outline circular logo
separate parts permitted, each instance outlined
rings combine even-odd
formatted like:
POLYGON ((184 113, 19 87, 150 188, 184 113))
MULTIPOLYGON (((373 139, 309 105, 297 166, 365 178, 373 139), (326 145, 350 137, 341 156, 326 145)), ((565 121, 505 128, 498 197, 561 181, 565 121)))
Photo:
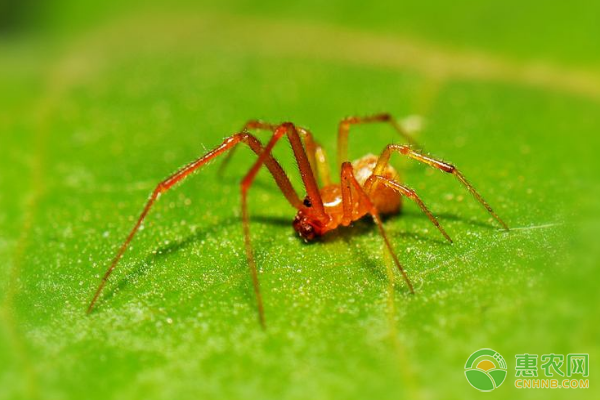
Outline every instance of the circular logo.
POLYGON ((464 368, 466 378, 470 385, 479 390, 485 392, 491 391, 502 385, 507 375, 507 365, 503 357, 497 352, 491 349, 481 349, 471 354, 466 363, 464 368))

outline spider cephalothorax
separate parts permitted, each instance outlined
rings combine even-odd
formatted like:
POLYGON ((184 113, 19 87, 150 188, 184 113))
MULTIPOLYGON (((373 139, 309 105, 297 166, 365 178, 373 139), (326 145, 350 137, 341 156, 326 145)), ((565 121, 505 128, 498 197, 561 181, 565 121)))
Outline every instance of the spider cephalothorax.
POLYGON ((293 226, 296 232, 307 242, 313 241, 316 238, 323 235, 325 233, 322 224, 318 221, 310 219, 301 209, 296 215, 292 223, 293 226))
POLYGON ((371 215, 396 266, 412 293, 413 287, 397 257, 384 230, 379 214, 396 214, 400 209, 402 196, 413 200, 447 239, 452 240, 413 190, 400 183, 398 174, 389 164, 391 153, 397 153, 455 176, 458 180, 488 211, 507 230, 506 225, 454 166, 416 151, 410 146, 393 144, 386 146, 379 158, 370 154, 352 163, 346 161, 350 125, 377 122, 388 123, 399 132, 404 139, 413 144, 412 140, 388 113, 365 117, 347 117, 340 122, 338 134, 338 165, 340 169, 340 183, 332 183, 324 150, 313 138, 311 132, 288 122, 277 125, 254 120, 247 123, 241 132, 227 138, 218 147, 179 170, 157 185, 136 223, 120 248, 102 279, 88 308, 91 312, 109 277, 126 250, 152 206, 160 195, 216 157, 230 150, 228 158, 238 143, 245 143, 259 157, 241 182, 242 216, 246 255, 255 291, 260 322, 264 326, 264 311, 250 238, 247 193, 260 167, 266 166, 289 203, 298 211, 292 223, 294 228, 304 240, 310 241, 340 226, 347 226, 366 215, 371 215), (272 155, 273 146, 283 137, 287 137, 291 145, 306 192, 306 197, 301 200, 281 166, 272 155), (272 134, 270 141, 264 146, 247 129, 271 130, 272 134), (317 183, 317 178, 324 184, 320 189, 317 183))

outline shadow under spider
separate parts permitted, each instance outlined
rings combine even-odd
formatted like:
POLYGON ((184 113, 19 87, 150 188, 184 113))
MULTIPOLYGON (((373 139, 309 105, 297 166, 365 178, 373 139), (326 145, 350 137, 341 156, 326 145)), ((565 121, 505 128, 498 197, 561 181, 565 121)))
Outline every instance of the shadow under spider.
POLYGON ((195 242, 203 240, 211 234, 219 232, 223 226, 226 226, 239 221, 239 219, 232 216, 218 222, 203 227, 197 231, 179 240, 173 241, 166 245, 160 247, 150 254, 145 257, 142 261, 136 262, 129 272, 122 278, 118 282, 112 289, 108 289, 105 295, 105 301, 109 301, 118 291, 125 288, 130 281, 147 276, 155 265, 155 261, 184 249, 195 242))
MULTIPOLYGON (((369 251, 366 251, 357 246, 352 245, 352 240, 358 235, 366 233, 377 229, 376 225, 367 217, 354 222, 350 227, 341 227, 322 238, 320 241, 325 242, 343 241, 345 246, 348 248, 354 258, 358 260, 360 265, 365 267, 375 278, 381 281, 390 283, 386 269, 389 266, 383 265, 374 258, 369 251)), ((443 245, 445 242, 416 234, 406 233, 404 235, 413 237, 418 236, 419 239, 434 241, 443 245)), ((399 293, 404 293, 404 287, 394 280, 393 284, 393 291, 399 293)), ((394 279, 396 277, 395 273, 396 271, 394 266, 394 279)), ((392 241, 396 234, 392 236, 392 241)), ((397 246, 393 242, 392 246, 397 246)), ((383 246, 383 240, 380 245, 383 246)))
POLYGON ((442 220, 447 220, 451 221, 460 222, 467 225, 471 225, 490 230, 494 231, 498 229, 493 224, 477 219, 467 219, 457 216, 459 215, 448 213, 440 213, 435 215, 442 220))
MULTIPOLYGON (((116 285, 105 294, 105 301, 109 301, 117 292, 125 288, 129 281, 142 278, 148 275, 153 267, 155 261, 184 249, 195 242, 201 241, 212 234, 218 233, 223 226, 229 226, 235 223, 240 223, 240 218, 231 216, 223 220, 201 228, 196 232, 159 248, 154 252, 145 257, 143 261, 135 263, 131 272, 127 273, 116 285)), ((356 246, 351 246, 351 239, 356 236, 365 234, 377 228, 369 216, 353 222, 349 227, 341 227, 314 241, 305 244, 325 243, 343 241, 360 261, 362 265, 367 265, 370 270, 380 279, 388 280, 388 276, 378 263, 372 257, 368 256, 356 246)), ((262 215, 255 215, 251 217, 251 222, 261 222, 269 225, 283 227, 291 227, 292 220, 285 217, 262 215)), ((442 245, 446 245, 446 241, 417 233, 413 232, 395 232, 390 236, 393 240, 398 237, 415 239, 421 241, 427 241, 442 245)), ((456 215, 447 213, 436 215, 442 219, 461 222, 489 229, 495 229, 492 225, 479 221, 467 220, 456 215)), ((418 212, 405 212, 403 209, 400 215, 382 216, 383 223, 392 218, 405 217, 414 218, 428 222, 427 218, 418 212)), ((400 285, 394 285, 395 290, 401 290, 400 285)), ((396 243, 391 243, 396 247, 396 243)))

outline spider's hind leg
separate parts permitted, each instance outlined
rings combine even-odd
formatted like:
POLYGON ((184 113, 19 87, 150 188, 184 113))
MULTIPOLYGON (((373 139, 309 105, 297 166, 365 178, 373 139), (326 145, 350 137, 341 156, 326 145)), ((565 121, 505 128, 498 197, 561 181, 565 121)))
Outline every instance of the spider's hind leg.
POLYGON ((438 159, 428 156, 414 150, 409 146, 404 145, 390 144, 384 150, 379 158, 372 175, 381 175, 385 169, 389 162, 392 152, 397 152, 398 154, 406 156, 421 163, 426 164, 441 171, 454 175, 457 179, 472 195, 488 212, 505 230, 509 230, 508 226, 499 216, 486 201, 467 180, 463 174, 454 166, 438 159))
POLYGON ((416 192, 412 189, 399 183, 394 180, 378 175, 371 175, 371 177, 365 182, 364 189, 367 194, 370 194, 374 184, 380 182, 387 187, 402 195, 411 199, 419 206, 422 211, 451 244, 452 240, 436 218, 430 211, 423 202, 416 192))

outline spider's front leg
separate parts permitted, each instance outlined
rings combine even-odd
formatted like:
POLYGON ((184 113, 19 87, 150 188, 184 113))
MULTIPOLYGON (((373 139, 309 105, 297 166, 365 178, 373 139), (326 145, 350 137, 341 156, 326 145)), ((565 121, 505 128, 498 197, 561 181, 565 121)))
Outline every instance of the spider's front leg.
POLYGON ((354 170, 350 162, 344 162, 341 167, 341 184, 343 208, 344 215, 342 220, 346 221, 353 220, 352 212, 356 204, 360 206, 361 203, 366 205, 367 211, 372 217, 377 226, 387 248, 397 268, 403 277, 411 293, 414 293, 414 288, 406 272, 400 263, 386 234, 378 211, 369 198, 354 175, 354 170), (356 198, 353 198, 353 193, 355 194, 356 198))
MULTIPOLYGON (((331 176, 326 154, 323 148, 314 138, 312 134, 308 129, 297 127, 295 128, 303 140, 306 148, 307 155, 313 174, 316 179, 320 179, 323 185, 331 185, 331 176)), ((275 132, 279 125, 274 124, 258 120, 249 120, 244 125, 242 131, 251 130, 263 130, 275 132)), ((226 156, 219 168, 219 174, 222 174, 229 163, 236 149, 232 149, 226 156)))
MULTIPOLYGON (((263 152, 264 148, 258 139, 246 132, 242 132, 228 138, 218 147, 179 170, 158 184, 147 202, 134 226, 119 249, 111 264, 104 275, 87 310, 88 314, 92 311, 109 278, 151 209, 161 195, 209 162, 227 151, 233 149, 238 143, 246 143, 259 157, 261 164, 265 164, 275 179, 278 186, 292 206, 297 209, 302 208, 302 203, 282 168, 269 152, 263 152)), ((249 258, 251 273, 258 304, 260 320, 264 321, 261 298, 253 258, 249 258)))
MULTIPOLYGON (((325 212, 321 195, 310 165, 309 159, 304 148, 297 128, 291 123, 287 122, 280 125, 276 128, 270 140, 260 155, 255 163, 241 182, 242 213, 246 252, 253 278, 255 291, 259 305, 259 316, 262 327, 265 328, 264 312, 262 306, 262 299, 259 290, 257 274, 250 238, 249 221, 249 217, 247 205, 247 194, 256 176, 262 165, 266 163, 272 156, 272 151, 277 142, 286 135, 292 148, 307 195, 311 205, 310 209, 315 219, 325 224, 329 221, 329 217, 325 212)), ((307 207, 301 206, 297 209, 307 207)))

